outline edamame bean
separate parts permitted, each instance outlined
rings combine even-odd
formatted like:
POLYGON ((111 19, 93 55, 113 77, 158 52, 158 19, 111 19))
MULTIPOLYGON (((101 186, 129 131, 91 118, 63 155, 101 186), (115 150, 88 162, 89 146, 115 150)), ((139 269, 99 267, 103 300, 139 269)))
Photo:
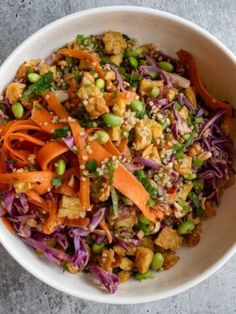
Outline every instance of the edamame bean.
POLYGON ((155 270, 159 270, 162 266, 164 262, 164 258, 162 254, 158 252, 154 254, 151 265, 151 269, 155 270))
POLYGON ((95 242, 92 246, 92 249, 95 254, 99 254, 103 248, 104 247, 104 243, 96 244, 95 242))
POLYGON ((22 118, 22 117, 24 113, 24 109, 23 105, 19 102, 16 102, 12 104, 11 108, 15 118, 19 119, 22 118))
POLYGON ((66 169, 66 162, 62 159, 58 160, 55 164, 55 167, 57 175, 61 176, 62 175, 63 175, 66 169))
POLYGON ((129 62, 130 64, 133 68, 137 68, 139 64, 138 65, 138 61, 135 57, 131 56, 129 58, 129 62))
POLYGON ((168 72, 173 72, 174 70, 174 66, 170 63, 165 61, 161 61, 159 62, 158 63, 158 67, 168 72))
POLYGON ((149 71, 148 74, 152 77, 150 78, 154 79, 158 77, 158 73, 154 71, 149 71))
POLYGON ((95 85, 95 86, 101 90, 103 90, 105 86, 105 82, 102 78, 98 78, 97 80, 96 78, 95 85))
POLYGON ((103 120, 105 124, 109 127, 113 127, 121 125, 123 123, 123 119, 120 117, 114 114, 110 113, 107 113, 103 115, 103 120))
POLYGON ((144 213, 140 213, 138 216, 138 221, 145 225, 149 225, 150 223, 150 221, 142 214, 144 213))
POLYGON ((39 74, 35 73, 29 73, 28 76, 28 80, 32 83, 36 83, 41 77, 39 74))
POLYGON ((105 144, 110 138, 109 134, 107 132, 100 130, 99 130, 95 132, 95 136, 97 140, 100 144, 105 144))
POLYGON ((151 277, 152 277, 152 272, 148 271, 144 273, 137 273, 135 274, 135 278, 138 280, 142 280, 147 279, 151 277))
POLYGON ((139 56, 142 52, 142 48, 140 47, 135 47, 131 48, 128 48, 126 52, 126 55, 129 57, 135 57, 139 56))
POLYGON ((185 235, 191 233, 195 227, 194 223, 191 221, 185 221, 181 223, 178 227, 178 233, 182 235, 185 235))
POLYGON ((157 87, 154 87, 153 89, 152 87, 151 94, 153 97, 157 97, 159 95, 160 91, 161 90, 157 87))
POLYGON ((139 100, 135 100, 131 102, 130 107, 132 111, 136 112, 138 118, 144 111, 145 109, 145 106, 143 102, 139 100))

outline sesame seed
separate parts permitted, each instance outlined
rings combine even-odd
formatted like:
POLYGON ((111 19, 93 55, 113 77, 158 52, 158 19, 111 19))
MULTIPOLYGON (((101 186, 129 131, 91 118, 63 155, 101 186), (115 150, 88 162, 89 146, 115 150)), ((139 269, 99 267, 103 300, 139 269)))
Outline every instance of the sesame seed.
POLYGON ((88 180, 84 177, 81 177, 80 179, 81 181, 85 181, 88 180))
POLYGON ((85 169, 85 165, 80 165, 80 169, 83 170, 85 169))
POLYGON ((84 155, 83 154, 82 158, 84 161, 88 160, 88 156, 84 155))
POLYGON ((48 96, 50 95, 46 95, 45 99, 46 97, 47 101, 50 97, 48 96))
POLYGON ((86 170, 84 170, 83 173, 84 176, 86 176, 90 173, 86 170))

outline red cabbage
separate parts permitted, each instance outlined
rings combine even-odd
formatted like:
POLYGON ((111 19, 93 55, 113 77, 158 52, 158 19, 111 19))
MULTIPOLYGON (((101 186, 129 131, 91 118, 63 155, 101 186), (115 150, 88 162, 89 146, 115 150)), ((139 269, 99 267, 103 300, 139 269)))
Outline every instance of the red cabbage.
POLYGON ((75 146, 75 141, 73 136, 68 136, 63 138, 62 139, 62 140, 67 146, 71 151, 75 146))
POLYGON ((86 266, 89 260, 89 257, 90 255, 85 243, 81 238, 79 235, 74 235, 74 245, 75 253, 73 263, 74 265, 79 267, 80 269, 84 269, 86 266))
POLYGON ((19 198, 19 200, 21 204, 23 210, 22 214, 26 214, 28 212, 29 208, 29 207, 26 196, 24 195, 26 194, 20 193, 19 198))
POLYGON ((101 268, 98 266, 94 265, 89 267, 89 269, 92 274, 98 279, 100 283, 104 285, 107 290, 111 293, 115 293, 118 287, 120 281, 118 276, 112 273, 109 273, 105 271, 101 268))
POLYGON ((120 73, 119 72, 116 67, 110 64, 106 64, 104 67, 105 69, 113 71, 115 73, 117 82, 118 83, 117 86, 118 91, 120 91, 125 92, 126 90, 124 86, 124 83, 120 73))
POLYGON ((36 239, 30 238, 22 238, 22 242, 23 241, 35 249, 43 251, 44 255, 49 258, 52 262, 59 264, 61 260, 62 261, 66 261, 70 262, 72 261, 72 257, 65 253, 59 250, 45 245, 41 242, 34 240, 36 239))
POLYGON ((187 99, 184 95, 183 93, 179 93, 177 96, 177 98, 180 102, 182 104, 188 109, 191 111, 194 111, 195 109, 193 106, 187 99))
POLYGON ((140 170, 144 168, 144 166, 140 164, 137 164, 129 163, 128 162, 124 164, 124 165, 128 171, 129 170, 131 172, 133 172, 137 170, 140 170))
POLYGON ((5 208, 7 212, 11 214, 12 210, 13 202, 15 194, 14 195, 14 190, 12 189, 8 191, 6 197, 5 196, 5 201, 4 208, 5 208))
POLYGON ((89 230, 92 231, 95 229, 103 218, 105 213, 106 209, 105 207, 98 209, 96 213, 92 216, 89 227, 89 230))
POLYGON ((225 114, 225 111, 223 110, 219 110, 221 111, 217 111, 217 113, 209 120, 203 125, 199 133, 198 138, 200 138, 208 128, 212 125, 224 114, 225 114))
POLYGON ((135 157, 132 161, 135 163, 137 163, 149 168, 157 170, 159 170, 163 167, 162 164, 156 162, 150 159, 146 159, 141 157, 135 157))

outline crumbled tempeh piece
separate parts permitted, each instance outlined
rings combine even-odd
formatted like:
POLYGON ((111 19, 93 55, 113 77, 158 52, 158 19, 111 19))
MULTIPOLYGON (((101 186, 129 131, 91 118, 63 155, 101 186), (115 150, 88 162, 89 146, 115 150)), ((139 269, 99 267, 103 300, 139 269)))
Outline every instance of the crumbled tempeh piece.
POLYGON ((75 219, 81 217, 85 217, 86 213, 86 211, 82 208, 81 203, 79 197, 71 197, 64 195, 63 195, 60 201, 58 212, 58 217, 66 217, 70 219, 75 219))
POLYGON ((143 247, 138 247, 137 250, 135 260, 135 265, 139 273, 143 273, 147 272, 152 261, 153 256, 153 252, 151 249, 143 247))
POLYGON ((155 240, 154 243, 159 246, 165 249, 169 249, 174 250, 178 249, 181 246, 182 242, 182 238, 178 233, 177 231, 169 227, 164 227, 160 232, 158 236, 155 240))

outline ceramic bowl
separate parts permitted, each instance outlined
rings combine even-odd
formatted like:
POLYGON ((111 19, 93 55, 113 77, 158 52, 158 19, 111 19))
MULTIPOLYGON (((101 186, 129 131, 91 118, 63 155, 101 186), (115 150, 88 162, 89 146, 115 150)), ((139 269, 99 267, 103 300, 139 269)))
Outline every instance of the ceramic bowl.
MULTIPOLYGON (((213 95, 236 104, 236 91, 235 87, 236 77, 236 57, 220 42, 206 31, 192 23, 169 13, 146 8, 128 6, 106 7, 83 11, 61 18, 38 31, 21 44, 7 59, 0 68, 0 91, 13 79, 19 64, 28 59, 48 56, 54 49, 63 45, 74 38, 77 33, 90 34, 97 34, 110 30, 116 30, 136 38, 142 43, 154 43, 166 53, 173 56, 181 48, 188 50, 195 56, 203 81, 213 95)), ((18 238, 8 232, 1 222, 0 225, 0 239, 2 244, 13 258, 28 271, 40 280, 57 289, 71 295, 89 300, 107 303, 139 303, 152 301, 172 296, 192 287, 208 277, 221 267, 236 251, 236 230, 235 226, 236 216, 235 204, 236 184, 226 191, 222 199, 221 206, 217 211, 216 217, 204 222, 202 236, 200 244, 193 248, 183 248, 178 251, 181 260, 174 267, 167 271, 157 273, 153 279, 138 282, 132 279, 120 286, 116 294, 112 295, 99 288, 90 275, 86 274, 73 275, 62 271, 62 269, 50 263, 44 258, 36 254, 18 238)))

